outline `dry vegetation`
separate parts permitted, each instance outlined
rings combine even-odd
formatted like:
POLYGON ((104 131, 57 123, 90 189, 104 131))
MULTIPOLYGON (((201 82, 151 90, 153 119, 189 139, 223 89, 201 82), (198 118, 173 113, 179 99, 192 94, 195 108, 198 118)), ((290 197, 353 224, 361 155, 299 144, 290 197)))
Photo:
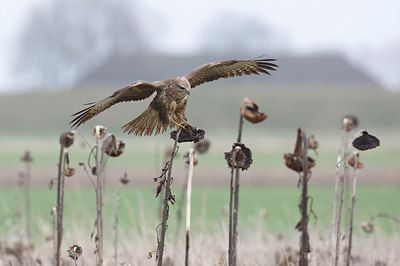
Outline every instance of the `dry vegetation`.
MULTIPOLYGON (((182 237, 176 238, 181 233, 168 230, 169 217, 176 214, 169 209, 175 202, 176 187, 173 192, 169 188, 175 186, 172 170, 172 163, 177 151, 177 140, 174 146, 174 151, 165 165, 154 189, 163 198, 163 215, 158 224, 146 219, 146 215, 141 215, 138 222, 131 221, 131 226, 118 226, 120 190, 116 194, 115 225, 103 224, 103 207, 104 177, 108 173, 103 169, 109 157, 119 156, 124 150, 125 144, 117 143, 113 135, 96 136, 96 144, 91 147, 89 158, 84 158, 79 165, 89 168, 79 169, 77 164, 83 158, 75 159, 73 154, 63 150, 73 144, 66 145, 61 141, 61 154, 58 166, 58 181, 57 202, 52 222, 42 221, 31 212, 29 200, 30 188, 27 177, 31 176, 29 163, 24 177, 25 213, 24 223, 12 225, 2 226, 9 231, 0 238, 0 265, 54 265, 57 257, 61 257, 64 265, 154 265, 158 259, 158 265, 182 265, 186 258, 186 265, 339 265, 400 265, 400 258, 398 254, 400 239, 398 235, 390 235, 381 228, 374 228, 373 217, 363 228, 367 233, 360 232, 361 228, 353 223, 356 198, 354 186, 351 200, 346 190, 347 178, 355 181, 355 172, 351 178, 347 172, 349 167, 357 165, 358 157, 353 164, 347 160, 350 153, 350 145, 357 134, 351 139, 350 130, 343 130, 341 147, 338 156, 336 178, 336 187, 340 186, 340 198, 335 192, 333 204, 331 228, 319 229, 307 227, 312 217, 316 216, 312 207, 315 202, 307 186, 315 180, 308 170, 318 164, 318 156, 314 159, 308 157, 308 149, 317 148, 318 144, 314 137, 306 138, 304 129, 298 128, 298 139, 294 153, 283 154, 284 149, 278 145, 274 147, 280 154, 280 163, 299 173, 299 179, 295 181, 291 180, 289 184, 300 187, 298 197, 302 197, 297 204, 301 211, 295 222, 300 222, 288 232, 271 230, 265 222, 268 212, 260 212, 259 217, 242 226, 238 223, 239 209, 239 169, 247 170, 253 162, 251 150, 241 142, 242 136, 243 117, 252 122, 260 122, 268 116, 258 111, 258 107, 254 102, 249 105, 243 104, 240 116, 239 135, 230 152, 224 154, 231 172, 230 195, 230 204, 226 217, 211 228, 207 223, 205 215, 200 216, 200 226, 190 230, 190 246, 188 230, 185 238, 182 230, 182 237), (65 176, 73 176, 75 171, 88 176, 95 189, 93 195, 97 202, 93 207, 96 213, 95 217, 87 215, 74 221, 74 217, 69 217, 70 224, 63 227, 64 191, 65 176), (35 223, 42 223, 37 232, 30 234, 30 220, 37 218, 35 223), (351 222, 342 221, 342 213, 346 217, 346 204, 351 204, 351 222), (84 227, 79 223, 83 219, 94 222, 93 228, 84 227), (244 115, 244 109, 251 113, 250 118, 244 115), (70 160, 74 162, 76 170, 70 166, 70 160), (295 227, 300 231, 302 236, 299 246, 300 233, 295 231, 295 227), (336 255, 332 249, 336 245, 336 255)), ((197 132, 196 141, 204 137, 204 132, 196 131, 184 131, 181 137, 190 141, 192 132, 197 132)), ((399 223, 396 213, 387 214, 383 213, 376 216, 392 219, 395 223, 399 223)), ((249 170, 265 172, 265 165, 260 163, 249 170)), ((366 147, 362 146, 361 150, 378 147, 368 139, 366 147)), ((151 212, 144 206, 139 206, 139 212, 151 212)), ((206 167, 203 171, 203 175, 210 175, 210 170, 206 167)), ((362 137, 376 138, 363 131, 362 137)), ((288 224, 287 217, 280 217, 283 224, 288 224)), ((256 139, 247 146, 260 145, 256 139)), ((214 163, 213 167, 221 168, 220 162, 214 163)), ((228 179, 229 173, 225 165, 226 174, 224 178, 228 179)), ((174 137, 179 139, 180 129, 174 137)), ((79 209, 79 202, 73 208, 79 209)), ((194 208, 191 212, 201 212, 194 208)), ((133 161, 131 156, 126 163, 133 161)), ((264 159, 276 157, 275 154, 264 159)), ((150 156, 154 159, 154 150, 150 156)), ((332 163, 331 170, 336 166, 332 163)))

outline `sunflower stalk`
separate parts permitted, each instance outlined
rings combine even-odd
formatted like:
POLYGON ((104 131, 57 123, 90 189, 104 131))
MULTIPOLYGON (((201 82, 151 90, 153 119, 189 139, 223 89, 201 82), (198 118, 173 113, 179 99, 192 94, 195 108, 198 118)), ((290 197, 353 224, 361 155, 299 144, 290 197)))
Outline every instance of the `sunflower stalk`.
POLYGON ((62 191, 64 191, 64 172, 65 168, 64 155, 64 146, 61 142, 60 147, 60 151, 58 167, 57 186, 57 199, 56 212, 57 220, 56 218, 57 234, 56 246, 55 257, 55 265, 60 266, 61 261, 61 253, 62 233, 63 235, 62 228, 63 211, 62 204, 62 195, 63 195, 62 191))
POLYGON ((169 207, 168 203, 170 199, 171 193, 170 189, 172 181, 172 167, 174 158, 177 152, 177 145, 180 134, 182 130, 179 126, 175 139, 174 144, 169 163, 168 164, 168 170, 167 177, 165 183, 165 192, 163 208, 163 214, 162 218, 160 238, 158 244, 157 250, 157 254, 158 266, 162 266, 163 255, 165 243, 165 235, 167 227, 167 222, 169 214, 169 207))
POLYGON ((191 201, 192 181, 193 177, 194 161, 194 150, 192 147, 189 151, 189 162, 188 177, 187 186, 186 207, 186 238, 185 259, 185 266, 189 266, 189 258, 190 238, 191 217, 191 201))
POLYGON ((339 205, 339 208, 337 222, 336 239, 336 243, 335 256, 334 265, 337 266, 339 262, 340 254, 340 243, 341 233, 342 219, 344 200, 345 185, 347 181, 348 165, 348 155, 350 154, 350 150, 352 142, 355 138, 357 136, 364 131, 362 130, 358 132, 350 139, 350 140, 346 151, 343 157, 344 165, 343 175, 340 181, 341 189, 339 205))
POLYGON ((346 145, 346 131, 344 127, 342 127, 341 142, 341 143, 340 147, 338 151, 336 167, 335 174, 335 180, 334 195, 332 203, 331 224, 330 223, 329 245, 328 251, 329 251, 330 256, 334 254, 333 245, 334 241, 335 223, 337 216, 338 191, 340 181, 342 177, 341 168, 337 165, 339 165, 342 159, 343 150, 345 149, 346 145))
POLYGON ((305 132, 303 128, 302 131, 303 150, 302 159, 302 176, 301 180, 302 184, 302 191, 300 207, 301 214, 301 218, 299 230, 302 232, 300 239, 299 266, 308 266, 308 254, 310 251, 309 237, 308 230, 308 223, 309 219, 308 212, 308 181, 310 174, 308 167, 308 140, 305 132))
POLYGON ((353 175, 352 180, 353 178, 352 195, 351 207, 350 216, 349 235, 348 240, 348 248, 347 252, 346 265, 349 266, 350 264, 351 257, 352 241, 353 228, 354 218, 354 210, 356 199, 355 201, 356 187, 356 173, 358 162, 358 156, 354 156, 354 160, 353 175))
MULTIPOLYGON (((235 168, 236 162, 236 158, 237 152, 241 149, 238 147, 236 147, 233 156, 233 160, 231 178, 231 193, 234 192, 233 201, 233 215, 232 211, 231 201, 230 203, 230 219, 232 219, 230 231, 231 239, 230 250, 231 248, 229 265, 236 266, 237 262, 237 250, 238 228, 237 230, 238 223, 238 219, 239 197, 239 181, 240 175, 239 168, 235 168), (235 173, 234 181, 232 181, 233 177, 233 173, 235 173), (232 188, 232 182, 235 185, 232 188)), ((243 124, 243 113, 240 114, 238 132, 237 143, 241 143, 243 124)), ((232 198, 232 195, 229 197, 232 198)))

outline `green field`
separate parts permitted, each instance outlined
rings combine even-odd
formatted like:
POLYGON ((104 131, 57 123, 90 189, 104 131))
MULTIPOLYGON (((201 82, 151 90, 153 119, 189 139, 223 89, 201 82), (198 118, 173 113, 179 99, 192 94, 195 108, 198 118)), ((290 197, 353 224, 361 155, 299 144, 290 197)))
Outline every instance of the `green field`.
MULTIPOLYGON (((297 208, 297 204, 301 191, 294 186, 241 186, 240 193, 240 228, 244 229, 249 228, 262 221, 268 231, 274 234, 283 234, 294 231, 294 227, 300 218, 300 214, 297 208), (268 213, 266 218, 260 217, 260 209, 268 213)), ((159 206, 159 198, 155 198, 155 188, 145 187, 134 187, 130 184, 121 191, 120 225, 127 230, 141 232, 143 225, 147 229, 158 226, 159 220, 157 213, 159 206)), ((193 191, 192 206, 193 232, 205 229, 212 232, 219 229, 222 223, 227 224, 228 218, 226 212, 229 199, 228 187, 195 187, 193 191)), ((357 202, 355 216, 356 232, 360 232, 360 222, 368 220, 371 215, 378 213, 389 213, 395 215, 400 213, 400 205, 397 204, 400 192, 400 187, 392 186, 360 186, 357 190, 357 202)), ((64 223, 66 233, 77 225, 85 231, 91 232, 95 216, 95 195, 93 189, 89 187, 84 188, 66 187, 64 223)), ((51 225, 50 211, 56 200, 56 191, 45 188, 33 188, 31 194, 32 232, 37 243, 41 242, 41 227, 51 225)), ((22 226, 21 212, 23 207, 23 193, 21 189, 15 188, 0 188, 0 212, 1 230, 3 235, 16 225, 22 226)), ((315 230, 319 231, 329 228, 333 193, 333 188, 326 186, 310 186, 309 193, 313 200, 312 207, 318 219, 311 218, 310 231, 315 230)), ((105 193, 105 226, 107 234, 111 234, 114 221, 116 188, 108 188, 105 193)), ((170 208, 169 232, 175 230, 178 206, 181 195, 181 186, 177 185, 172 189, 177 198, 177 203, 170 208)), ((384 231, 389 232, 399 231, 400 225, 384 219, 377 219, 377 226, 384 231)))

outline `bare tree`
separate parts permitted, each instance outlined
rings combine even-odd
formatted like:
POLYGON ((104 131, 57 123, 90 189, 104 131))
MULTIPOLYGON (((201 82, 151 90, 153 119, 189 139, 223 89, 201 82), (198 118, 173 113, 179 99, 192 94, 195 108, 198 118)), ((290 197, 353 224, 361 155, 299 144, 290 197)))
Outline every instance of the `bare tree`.
POLYGON ((135 19, 135 14, 132 1, 124 0, 108 1, 86 0, 60 0, 51 2, 46 6, 41 6, 33 9, 24 29, 21 34, 18 44, 18 54, 15 65, 16 71, 25 71, 38 78, 38 83, 47 86, 61 86, 70 85, 90 69, 94 68, 112 53, 131 53, 143 47, 141 33, 135 19))

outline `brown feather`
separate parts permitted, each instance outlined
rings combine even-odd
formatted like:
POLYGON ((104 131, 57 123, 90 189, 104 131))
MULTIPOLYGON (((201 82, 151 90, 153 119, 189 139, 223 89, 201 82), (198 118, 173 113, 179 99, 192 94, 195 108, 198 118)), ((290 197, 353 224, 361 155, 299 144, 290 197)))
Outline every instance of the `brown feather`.
POLYGON ((123 126, 124 132, 127 132, 128 134, 132 134, 140 136, 145 135, 151 135, 156 127, 155 135, 159 134, 162 126, 163 128, 162 133, 165 132, 170 122, 164 122, 160 120, 158 111, 149 106, 143 113, 133 120, 123 126))
POLYGON ((151 96, 151 95, 159 88, 152 83, 143 81, 136 81, 126 87, 116 91, 111 95, 103 100, 96 103, 89 103, 90 106, 72 115, 72 116, 76 116, 70 123, 73 127, 77 128, 82 124, 89 120, 93 117, 107 109, 113 105, 120 102, 132 101, 136 101, 145 99, 151 96))
POLYGON ((256 60, 234 60, 218 62, 209 63, 198 67, 185 76, 189 81, 191 85, 191 89, 201 84, 222 78, 226 78, 230 77, 246 75, 257 74, 262 73, 270 75, 269 70, 275 71, 278 66, 271 62, 277 59, 260 59, 256 60))

